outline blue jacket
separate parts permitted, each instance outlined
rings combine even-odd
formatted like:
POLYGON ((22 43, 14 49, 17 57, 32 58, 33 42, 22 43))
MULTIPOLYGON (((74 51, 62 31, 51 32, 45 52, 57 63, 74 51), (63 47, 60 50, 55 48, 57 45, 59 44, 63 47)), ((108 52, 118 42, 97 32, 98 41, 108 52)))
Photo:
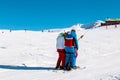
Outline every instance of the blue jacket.
MULTIPOLYGON (((75 46, 65 46, 65 49, 66 53, 75 53, 76 52, 75 48, 78 49, 78 43, 77 36, 75 31, 72 31, 70 32, 72 37, 73 37, 73 39, 75 46)), ((67 34, 66 37, 68 37, 67 34)))

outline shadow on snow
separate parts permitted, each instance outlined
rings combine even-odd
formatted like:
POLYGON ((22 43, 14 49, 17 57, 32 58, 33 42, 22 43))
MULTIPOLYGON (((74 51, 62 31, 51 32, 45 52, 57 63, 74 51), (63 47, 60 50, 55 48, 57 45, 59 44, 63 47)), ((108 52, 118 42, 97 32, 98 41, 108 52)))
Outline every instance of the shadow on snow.
POLYGON ((23 66, 19 66, 7 65, 0 65, 0 68, 3 69, 7 69, 20 70, 54 70, 54 67, 33 67, 23 66))

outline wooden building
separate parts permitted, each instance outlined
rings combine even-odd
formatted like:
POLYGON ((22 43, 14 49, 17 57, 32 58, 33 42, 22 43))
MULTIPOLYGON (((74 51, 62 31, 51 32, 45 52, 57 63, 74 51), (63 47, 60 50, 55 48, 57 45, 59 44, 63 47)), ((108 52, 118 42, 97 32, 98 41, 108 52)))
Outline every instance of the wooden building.
POLYGON ((101 23, 101 27, 102 26, 114 25, 116 26, 116 25, 120 24, 120 18, 107 18, 105 22, 106 23, 101 23))

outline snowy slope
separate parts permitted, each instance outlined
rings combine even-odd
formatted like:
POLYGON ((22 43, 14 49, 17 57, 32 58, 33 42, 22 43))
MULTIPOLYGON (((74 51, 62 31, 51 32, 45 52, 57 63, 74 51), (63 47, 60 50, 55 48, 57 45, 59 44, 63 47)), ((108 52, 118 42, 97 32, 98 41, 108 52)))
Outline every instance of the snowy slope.
POLYGON ((97 21, 85 24, 77 24, 70 26, 67 28, 62 28, 54 29, 44 30, 44 32, 66 32, 72 29, 74 29, 78 31, 80 31, 86 29, 96 28, 101 27, 101 23, 104 23, 104 21, 98 20, 97 21))
POLYGON ((97 21, 85 24, 76 24, 71 26, 67 28, 65 28, 58 30, 60 29, 56 30, 55 29, 52 31, 56 32, 54 31, 68 31, 72 29, 74 29, 78 31, 80 31, 86 29, 97 28, 101 27, 101 23, 104 23, 104 21, 98 20, 97 21))
POLYGON ((104 21, 98 20, 97 21, 86 24, 82 25, 81 28, 83 28, 87 29, 100 27, 101 23, 104 23, 104 21))
POLYGON ((29 31, 26 32, 22 31, 14 31, 10 32, 6 30, 0 30, 0 75, 0 80, 120 80, 120 36, 119 38, 120 32, 120 26, 117 27, 119 28, 114 28, 114 26, 110 26, 106 31, 105 27, 96 28, 94 29, 90 29, 87 33, 87 30, 79 30, 78 29, 77 34, 79 38, 82 34, 86 33, 84 37, 84 38, 79 41, 79 55, 77 59, 77 64, 81 67, 86 67, 86 69, 80 70, 82 69, 74 70, 69 72, 65 72, 61 71, 55 72, 52 70, 55 66, 57 58, 57 54, 55 46, 56 46, 56 38, 59 33, 60 32, 49 32, 29 31), (3 31, 5 33, 1 33, 3 31))

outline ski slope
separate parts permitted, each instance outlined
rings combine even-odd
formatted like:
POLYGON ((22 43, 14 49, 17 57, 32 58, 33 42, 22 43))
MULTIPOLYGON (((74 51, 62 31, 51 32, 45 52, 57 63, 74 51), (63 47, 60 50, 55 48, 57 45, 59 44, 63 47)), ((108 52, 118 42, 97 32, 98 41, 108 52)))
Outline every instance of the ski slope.
POLYGON ((117 27, 119 28, 114 28, 114 26, 109 26, 107 31, 105 27, 96 28, 87 30, 79 30, 77 31, 77 35, 79 38, 82 34, 86 33, 83 38, 84 39, 79 40, 79 54, 77 58, 77 64, 81 67, 86 67, 84 70, 80 69, 67 72, 61 71, 56 71, 58 72, 53 71, 54 66, 55 67, 58 55, 56 51, 56 39, 57 35, 61 32, 50 32, 30 31, 25 32, 23 31, 15 31, 9 32, 9 30, 0 30, 0 80, 120 80, 120 26, 117 27))

